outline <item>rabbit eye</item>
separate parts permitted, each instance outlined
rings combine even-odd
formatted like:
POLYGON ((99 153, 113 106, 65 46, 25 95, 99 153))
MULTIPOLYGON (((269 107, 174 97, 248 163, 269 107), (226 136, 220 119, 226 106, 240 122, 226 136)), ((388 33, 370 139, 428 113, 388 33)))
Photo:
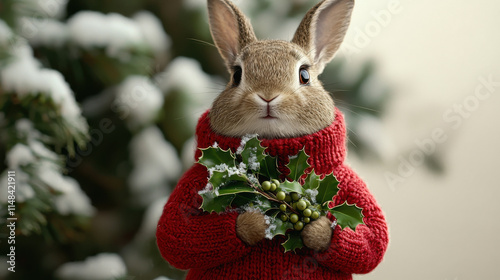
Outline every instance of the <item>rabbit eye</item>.
POLYGON ((233 87, 238 87, 241 81, 242 75, 242 68, 239 66, 234 66, 233 69, 233 74, 232 79, 233 83, 233 87))
POLYGON ((299 77, 301 85, 308 85, 310 80, 310 76, 308 71, 307 68, 303 67, 301 67, 299 71, 299 77))

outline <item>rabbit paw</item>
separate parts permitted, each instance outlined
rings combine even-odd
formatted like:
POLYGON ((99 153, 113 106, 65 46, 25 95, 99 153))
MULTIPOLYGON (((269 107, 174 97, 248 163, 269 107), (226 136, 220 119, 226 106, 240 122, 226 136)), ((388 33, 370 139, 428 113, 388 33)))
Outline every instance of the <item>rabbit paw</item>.
POLYGON ((301 236, 302 234, 302 239, 305 246, 316 251, 324 251, 329 248, 331 241, 333 231, 331 227, 331 221, 327 218, 323 216, 317 220, 312 222, 305 227, 302 231, 301 236))
POLYGON ((246 212, 239 215, 236 222, 236 233, 239 238, 245 243, 251 246, 255 245, 262 240, 265 236, 265 232, 268 226, 266 222, 263 214, 259 212, 246 212))

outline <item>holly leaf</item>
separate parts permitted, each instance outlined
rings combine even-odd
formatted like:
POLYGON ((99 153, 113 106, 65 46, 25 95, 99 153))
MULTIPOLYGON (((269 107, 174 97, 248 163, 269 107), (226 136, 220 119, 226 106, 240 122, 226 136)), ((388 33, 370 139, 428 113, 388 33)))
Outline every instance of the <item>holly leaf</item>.
POLYGON ((284 222, 279 218, 273 218, 266 232, 266 238, 271 239, 278 235, 286 235, 287 230, 293 229, 293 225, 289 222, 284 222))
POLYGON ((214 171, 213 170, 212 175, 209 179, 209 181, 215 189, 221 188, 229 182, 231 181, 246 182, 247 178, 245 174, 235 174, 229 175, 229 171, 227 170, 223 170, 225 171, 214 171))
POLYGON ((295 181, 289 182, 291 181, 285 180, 284 182, 280 184, 280 188, 284 191, 289 192, 296 192, 300 194, 304 194, 304 190, 299 182, 295 181))
POLYGON ((206 149, 201 149, 202 155, 198 160, 198 162, 208 168, 206 169, 214 168, 223 164, 227 165, 229 167, 235 167, 235 158, 233 154, 230 150, 223 150, 219 148, 210 147, 206 149))
POLYGON ((202 204, 200 208, 210 213, 214 212, 219 213, 224 212, 226 209, 231 203, 235 197, 235 195, 230 195, 218 196, 212 191, 207 191, 209 192, 199 193, 203 200, 202 204))
POLYGON ((277 159, 274 157, 268 155, 264 155, 266 156, 260 161, 260 167, 259 174, 263 175, 270 179, 278 179, 280 175, 280 174, 278 170, 277 159))
POLYGON ((232 200, 232 205, 236 207, 240 207, 248 204, 254 201, 259 195, 255 193, 238 193, 235 197, 233 201, 232 200))
POLYGON ((269 211, 269 210, 273 209, 273 207, 270 201, 262 196, 258 193, 238 193, 232 202, 232 206, 238 207, 249 206, 260 210, 263 212, 269 211))
POLYGON ((316 174, 314 170, 312 170, 307 176, 304 184, 302 187, 305 189, 312 189, 310 190, 318 189, 319 186, 321 181, 320 176, 316 174))
POLYGON ((282 245, 285 249, 285 253, 289 251, 294 251, 303 247, 304 246, 302 240, 301 235, 300 237, 300 232, 295 231, 291 231, 293 232, 288 233, 288 238, 282 245))
POLYGON ((227 195, 229 195, 241 193, 255 193, 256 191, 245 182, 232 182, 218 189, 218 192, 220 196, 227 195))
POLYGON ((362 208, 358 207, 354 204, 349 204, 345 202, 341 205, 336 206, 328 210, 335 216, 338 225, 340 225, 342 229, 349 227, 354 231, 359 224, 364 224, 363 220, 364 216, 362 213, 362 208))
POLYGON ((296 156, 293 156, 289 157, 289 162, 286 166, 288 167, 290 171, 289 178, 290 178, 294 181, 298 181, 300 177, 304 174, 305 170, 310 167, 310 166, 307 161, 309 157, 302 148, 296 156))
POLYGON ((326 211, 328 209, 327 204, 327 202, 331 201, 338 191, 338 185, 339 183, 333 173, 324 177, 319 183, 319 187, 317 188, 318 192, 316 199, 317 203, 323 206, 323 207, 326 211))
POLYGON ((261 161, 267 156, 264 154, 265 148, 260 145, 260 141, 256 136, 246 141, 245 145, 241 153, 242 160, 247 166, 249 170, 258 171, 260 168, 261 161))

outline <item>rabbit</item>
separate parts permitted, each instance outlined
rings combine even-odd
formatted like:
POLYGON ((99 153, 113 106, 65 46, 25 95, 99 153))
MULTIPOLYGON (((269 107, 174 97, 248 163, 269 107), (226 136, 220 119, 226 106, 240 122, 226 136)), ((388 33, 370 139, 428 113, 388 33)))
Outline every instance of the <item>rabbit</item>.
MULTIPOLYGON (((210 123, 213 130, 220 134, 233 137, 242 137, 248 134, 257 134, 264 138, 277 138, 294 137, 311 134, 330 125, 335 117, 335 108, 333 98, 323 87, 321 82, 318 78, 327 63, 334 57, 342 42, 349 25, 354 2, 353 0, 323 1, 310 10, 300 24, 296 33, 291 42, 276 40, 258 41, 249 21, 231 1, 208 1, 208 5, 211 34, 231 76, 231 80, 225 89, 215 100, 210 111, 210 123)), ((241 215, 238 219, 237 233, 248 244, 255 244, 265 237, 264 216, 250 212, 241 215)), ((303 233, 303 240, 307 247, 317 250, 325 250, 329 244, 331 233, 330 224, 323 219, 307 226, 303 233)))
MULTIPOLYGON (((230 0, 207 0, 210 30, 216 46, 231 77, 226 87, 214 101, 211 108, 200 118, 196 131, 198 146, 201 150, 216 144, 223 149, 236 149, 245 135, 258 134, 268 154, 277 158, 280 171, 286 173, 285 163, 302 148, 310 155, 309 162, 317 173, 323 176, 333 172, 339 181, 340 190, 333 203, 339 204, 346 200, 363 208, 365 224, 358 226, 355 232, 349 229, 341 229, 333 220, 332 216, 322 217, 306 225, 301 233, 305 248, 295 253, 283 251, 280 238, 266 239, 266 231, 269 226, 264 215, 256 211, 239 212, 231 211, 221 214, 203 212, 200 208, 202 200, 198 193, 206 187, 208 179, 207 168, 196 163, 184 174, 165 206, 157 227, 157 243, 163 257, 172 265, 181 269, 190 269, 187 279, 352 279, 352 273, 366 273, 372 270, 381 262, 388 245, 388 230, 383 213, 361 179, 344 163, 346 134, 343 116, 318 78, 328 62, 332 60, 341 45, 349 25, 355 0, 322 0, 307 12, 290 42, 279 40, 258 40, 248 19, 230 0)), ((196 159, 202 155, 198 149, 196 159)))

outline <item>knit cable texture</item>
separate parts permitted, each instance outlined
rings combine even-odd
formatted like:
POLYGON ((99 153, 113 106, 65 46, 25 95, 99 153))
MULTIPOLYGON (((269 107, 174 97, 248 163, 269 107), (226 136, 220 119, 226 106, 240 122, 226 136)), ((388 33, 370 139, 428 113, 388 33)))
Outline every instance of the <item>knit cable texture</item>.
MULTIPOLYGON (((199 209, 203 199, 197 193, 206 187, 208 180, 208 171, 203 165, 195 164, 183 175, 165 206, 157 228, 157 245, 163 257, 173 266, 180 269, 189 269, 187 279, 328 279, 343 280, 352 279, 352 274, 361 274, 370 272, 381 262, 388 245, 388 229, 382 211, 362 180, 344 162, 346 154, 346 129, 343 115, 337 108, 335 121, 328 127, 313 134, 295 138, 277 139, 263 139, 262 143, 269 155, 278 157, 278 169, 285 174, 289 171, 285 166, 289 161, 288 157, 295 155, 302 149, 310 156, 309 163, 318 174, 325 175, 333 172, 339 182, 339 191, 333 202, 336 206, 346 201, 350 204, 355 203, 363 209, 365 225, 359 225, 355 232, 348 228, 341 230, 339 226, 335 227, 330 247, 324 252, 315 252, 307 248, 285 253, 281 243, 285 241, 284 237, 279 236, 271 240, 265 239, 255 246, 247 246, 236 235, 236 220, 239 213, 234 211, 222 214, 209 214, 199 209)), ((198 123, 196 131, 198 148, 206 148, 216 143, 223 149, 231 149, 234 153, 240 145, 241 139, 219 135, 211 130, 208 111, 203 114, 198 123)), ((198 150, 195 157, 199 158, 202 152, 198 150)))

